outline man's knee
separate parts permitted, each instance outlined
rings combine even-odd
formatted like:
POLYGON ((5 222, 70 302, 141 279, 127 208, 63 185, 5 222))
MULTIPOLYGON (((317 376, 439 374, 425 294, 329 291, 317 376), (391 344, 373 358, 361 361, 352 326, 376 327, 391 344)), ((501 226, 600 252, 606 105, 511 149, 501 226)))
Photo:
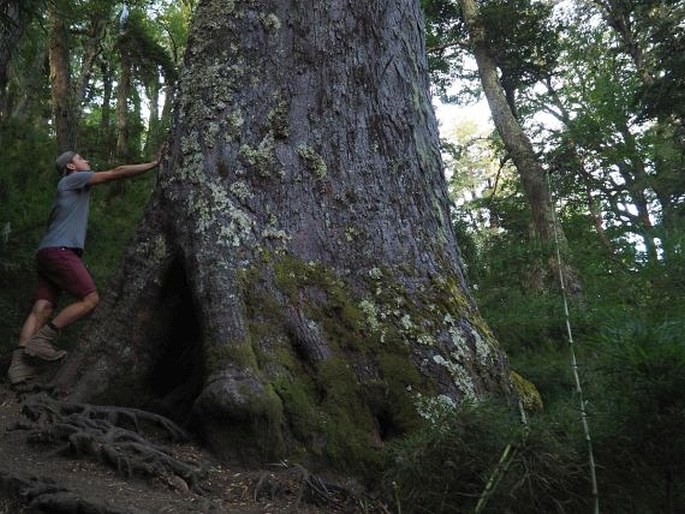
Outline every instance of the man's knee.
POLYGON ((32 313, 40 320, 44 322, 52 315, 54 308, 53 304, 46 300, 37 300, 34 304, 32 309, 32 313))
POLYGON ((87 307, 89 311, 94 310, 100 302, 100 298, 96 290, 95 291, 85 296, 82 300, 87 307))

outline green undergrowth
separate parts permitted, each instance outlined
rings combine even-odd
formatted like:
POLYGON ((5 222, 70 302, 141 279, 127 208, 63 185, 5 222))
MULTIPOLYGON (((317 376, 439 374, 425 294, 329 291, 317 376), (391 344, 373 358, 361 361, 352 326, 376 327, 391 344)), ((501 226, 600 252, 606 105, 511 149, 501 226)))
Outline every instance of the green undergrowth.
POLYGON ((386 497, 392 498, 396 512, 436 513, 509 512, 522 513, 587 512, 587 498, 577 495, 584 478, 582 457, 569 435, 564 432, 556 419, 546 416, 538 416, 523 426, 520 416, 508 406, 495 402, 464 404, 457 408, 443 405, 431 405, 424 411, 425 421, 421 428, 405 439, 399 441, 390 448, 390 462, 383 476, 383 486, 386 497))

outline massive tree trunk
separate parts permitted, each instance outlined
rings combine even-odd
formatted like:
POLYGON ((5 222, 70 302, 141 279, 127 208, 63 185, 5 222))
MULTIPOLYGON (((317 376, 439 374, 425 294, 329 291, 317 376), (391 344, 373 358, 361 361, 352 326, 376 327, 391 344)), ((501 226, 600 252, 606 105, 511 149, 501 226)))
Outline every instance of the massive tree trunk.
POLYGON ((537 267, 538 271, 533 273, 532 284, 534 288, 539 289, 551 284, 558 284, 558 273, 561 268, 565 284, 572 293, 580 293, 581 288, 577 273, 568 263, 558 263, 554 251, 554 246, 557 242, 565 251, 566 241, 562 227, 557 223, 550 202, 550 194, 544 170, 537 157, 530 141, 516 118, 508 101, 498 74, 497 64, 490 51, 480 19, 477 5, 474 0, 460 0, 464 20, 467 26, 482 85, 495 126, 519 174, 531 210, 534 234, 533 239, 542 242, 549 256, 546 266, 537 267))
POLYGON ((247 3, 204 0, 199 4, 191 34, 167 156, 151 202, 111 292, 104 299, 80 343, 56 378, 72 399, 120 403, 158 409, 190 424, 223 457, 278 457, 297 451, 334 460, 339 465, 368 462, 371 446, 412 429, 425 405, 510 394, 506 360, 481 320, 466 287, 449 214, 435 119, 430 104, 418 1, 333 2, 274 0, 247 3))

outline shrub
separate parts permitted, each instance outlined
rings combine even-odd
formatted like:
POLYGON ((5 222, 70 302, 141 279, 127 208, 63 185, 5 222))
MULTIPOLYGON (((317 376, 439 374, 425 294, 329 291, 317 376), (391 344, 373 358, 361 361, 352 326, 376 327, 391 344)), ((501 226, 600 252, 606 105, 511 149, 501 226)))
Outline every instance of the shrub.
POLYGON ((562 430, 563 425, 551 417, 539 416, 525 428, 516 414, 509 408, 493 402, 479 405, 465 405, 459 408, 434 408, 423 428, 391 449, 392 462, 384 477, 385 494, 392 496, 397 512, 410 513, 464 513, 468 512, 517 513, 587 512, 589 501, 589 487, 584 463, 576 448, 581 442, 562 430), (480 499, 488 500, 485 505, 476 510, 480 499), (490 486, 490 494, 486 497, 483 493, 490 486))
POLYGON ((594 403, 595 448, 600 471, 599 478, 606 506, 604 512, 677 513, 676 506, 685 504, 685 407, 685 319, 655 323, 642 320, 620 321, 600 334, 592 344, 597 358, 591 372, 594 403))

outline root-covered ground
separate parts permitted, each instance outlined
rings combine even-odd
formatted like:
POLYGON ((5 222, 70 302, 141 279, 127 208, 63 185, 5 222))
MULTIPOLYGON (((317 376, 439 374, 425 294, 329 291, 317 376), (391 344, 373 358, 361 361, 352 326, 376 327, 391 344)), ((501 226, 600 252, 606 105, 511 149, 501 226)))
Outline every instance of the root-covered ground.
POLYGON ((244 469, 217 462, 169 420, 143 411, 113 407, 100 407, 56 401, 43 394, 17 394, 2 383, 0 387, 0 514, 38 512, 53 513, 70 512, 107 514, 124 513, 261 513, 388 512, 381 504, 358 492, 349 482, 323 479, 300 466, 283 462, 266 465, 265 469, 244 469))

